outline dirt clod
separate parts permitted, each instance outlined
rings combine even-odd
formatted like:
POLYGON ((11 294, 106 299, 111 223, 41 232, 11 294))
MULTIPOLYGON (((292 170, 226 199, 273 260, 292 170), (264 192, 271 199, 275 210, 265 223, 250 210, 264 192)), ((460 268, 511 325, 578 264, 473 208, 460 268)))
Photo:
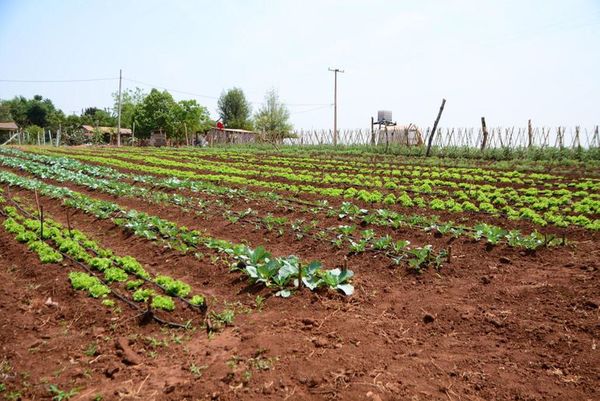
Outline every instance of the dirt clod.
POLYGON ((434 322, 435 321, 435 317, 431 314, 427 313, 423 316, 423 321, 425 324, 429 324, 434 322))
POLYGON ((116 364, 112 364, 114 365, 110 365, 104 369, 104 372, 103 372, 105 376, 112 379, 115 375, 120 369, 116 364))
POLYGON ((121 357, 123 362, 127 365, 138 365, 142 363, 141 359, 130 347, 128 343, 128 339, 124 337, 119 337, 115 342, 115 346, 117 350, 121 351, 121 357))

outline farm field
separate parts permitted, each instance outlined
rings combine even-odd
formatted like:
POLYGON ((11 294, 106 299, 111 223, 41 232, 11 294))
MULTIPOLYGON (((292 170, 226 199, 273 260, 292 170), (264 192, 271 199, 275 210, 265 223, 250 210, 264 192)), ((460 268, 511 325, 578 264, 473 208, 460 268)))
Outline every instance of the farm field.
POLYGON ((184 148, 40 147, 0 147, 0 342, 0 395, 8 399, 253 400, 599 400, 600 358, 598 347, 600 323, 600 167, 596 162, 494 161, 374 154, 322 148, 184 148))

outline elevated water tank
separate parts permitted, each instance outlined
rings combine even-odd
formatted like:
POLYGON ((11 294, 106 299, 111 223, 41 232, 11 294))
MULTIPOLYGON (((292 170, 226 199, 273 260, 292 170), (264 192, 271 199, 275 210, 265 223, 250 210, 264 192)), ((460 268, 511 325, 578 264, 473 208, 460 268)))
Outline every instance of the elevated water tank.
POLYGON ((379 110, 377 114, 377 121, 378 123, 391 122, 392 120, 392 111, 386 110, 379 110))

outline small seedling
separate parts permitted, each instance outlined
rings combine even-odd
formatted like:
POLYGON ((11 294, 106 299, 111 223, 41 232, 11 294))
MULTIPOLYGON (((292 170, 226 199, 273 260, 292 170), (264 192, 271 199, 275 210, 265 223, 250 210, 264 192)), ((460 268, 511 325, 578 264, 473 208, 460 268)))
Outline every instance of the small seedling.
POLYGON ((257 295, 255 299, 255 306, 257 310, 261 311, 264 305, 265 299, 265 298, 260 295, 257 295))
POLYGON ((52 400, 55 401, 63 401, 71 399, 71 398, 77 394, 78 394, 78 390, 74 388, 68 391, 64 391, 59 389, 56 385, 50 384, 49 389, 50 393, 53 394, 52 400))
POLYGON ((203 371, 207 369, 209 367, 205 365, 198 366, 193 363, 192 363, 189 368, 190 372, 196 377, 201 377, 203 371))
POLYGON ((93 342, 88 345, 85 350, 84 353, 86 356, 91 357, 96 356, 98 352, 97 347, 97 343, 93 342))

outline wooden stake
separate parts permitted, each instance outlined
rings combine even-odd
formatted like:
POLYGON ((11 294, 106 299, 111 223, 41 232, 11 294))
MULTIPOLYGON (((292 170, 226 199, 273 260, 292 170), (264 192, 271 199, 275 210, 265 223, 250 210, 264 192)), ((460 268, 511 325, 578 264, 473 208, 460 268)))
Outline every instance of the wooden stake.
POLYGON ((374 122, 374 118, 372 116, 371 118, 371 145, 374 146, 376 141, 375 140, 374 122))
POLYGON ((70 238, 72 238, 71 228, 70 217, 69 209, 67 207, 66 212, 67 221, 68 229, 68 233, 70 238))
POLYGON ((480 150, 482 151, 484 150, 487 143, 488 137, 488 131, 486 126, 485 117, 481 117, 482 132, 483 136, 480 150))
POLYGON ((531 148, 533 144, 533 132, 531 123, 531 119, 529 119, 528 122, 528 148, 531 148))
POLYGON ((446 99, 443 99, 439 111, 429 138, 428 143, 426 154, 426 157, 429 157, 434 135, 437 128, 438 123, 441 117, 446 101, 446 99))
POLYGON ((44 218, 43 205, 40 205, 40 238, 43 242, 44 238, 43 232, 44 222, 44 218))
POLYGON ((387 125, 384 125, 385 129, 386 143, 385 151, 386 155, 388 153, 389 143, 389 139, 387 125))

